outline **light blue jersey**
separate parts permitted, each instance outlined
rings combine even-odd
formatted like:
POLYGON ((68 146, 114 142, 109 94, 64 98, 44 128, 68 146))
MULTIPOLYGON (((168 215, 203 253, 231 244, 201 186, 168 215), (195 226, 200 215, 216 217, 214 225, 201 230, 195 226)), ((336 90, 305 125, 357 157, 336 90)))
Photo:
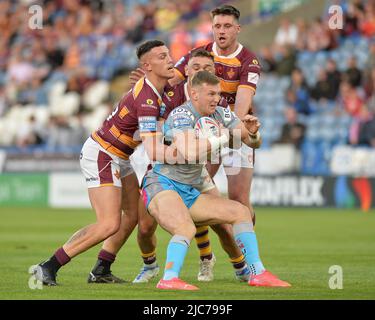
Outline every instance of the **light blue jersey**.
MULTIPOLYGON (((174 137, 175 130, 187 130, 194 129, 196 122, 203 116, 197 112, 191 102, 190 100, 184 104, 174 109, 169 115, 164 125, 164 134, 166 142, 172 142, 174 137)), ((197 185, 201 183, 202 170, 204 166, 204 163, 198 163, 196 164, 176 164, 172 165, 168 164, 155 164, 153 170, 156 173, 167 177, 172 180, 189 185, 197 185)), ((217 107, 215 113, 209 116, 230 130, 236 127, 240 121, 236 115, 229 108, 217 107)))

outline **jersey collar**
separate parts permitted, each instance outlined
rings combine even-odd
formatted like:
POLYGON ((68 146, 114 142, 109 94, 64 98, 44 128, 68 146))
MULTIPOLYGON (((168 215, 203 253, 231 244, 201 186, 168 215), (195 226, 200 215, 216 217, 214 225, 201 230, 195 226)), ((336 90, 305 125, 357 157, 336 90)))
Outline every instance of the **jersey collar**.
POLYGON ((151 82, 151 81, 148 80, 146 76, 145 78, 145 81, 151 88, 153 90, 160 100, 161 101, 162 101, 162 97, 160 95, 158 91, 151 82))
POLYGON ((243 48, 243 45, 239 43, 239 45, 236 51, 233 53, 227 56, 220 56, 217 51, 217 47, 216 42, 214 42, 212 48, 212 52, 213 50, 214 55, 220 58, 230 59, 234 58, 240 53, 243 48))
POLYGON ((190 110, 191 110, 194 116, 194 117, 198 119, 202 117, 202 115, 195 109, 194 105, 193 105, 191 100, 190 100, 185 103, 189 106, 190 106, 190 110))

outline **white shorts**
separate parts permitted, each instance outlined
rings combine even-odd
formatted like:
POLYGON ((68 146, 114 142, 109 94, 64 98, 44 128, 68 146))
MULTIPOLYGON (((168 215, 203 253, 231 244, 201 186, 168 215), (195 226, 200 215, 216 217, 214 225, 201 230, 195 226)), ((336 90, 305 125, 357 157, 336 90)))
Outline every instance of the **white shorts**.
POLYGON ((222 157, 222 162, 224 167, 235 168, 254 168, 254 158, 255 156, 254 149, 250 147, 243 143, 242 142, 241 148, 237 149, 224 148, 221 153, 222 157))
POLYGON ((216 186, 208 172, 205 166, 204 166, 202 170, 201 177, 202 181, 200 184, 196 185, 191 185, 195 188, 199 191, 199 192, 204 193, 216 187, 216 186))
POLYGON ((119 187, 122 187, 121 179, 133 173, 134 171, 129 160, 125 160, 114 155, 108 152, 90 137, 89 137, 83 145, 80 156, 80 163, 81 169, 86 181, 88 188, 98 187, 111 185, 119 187))

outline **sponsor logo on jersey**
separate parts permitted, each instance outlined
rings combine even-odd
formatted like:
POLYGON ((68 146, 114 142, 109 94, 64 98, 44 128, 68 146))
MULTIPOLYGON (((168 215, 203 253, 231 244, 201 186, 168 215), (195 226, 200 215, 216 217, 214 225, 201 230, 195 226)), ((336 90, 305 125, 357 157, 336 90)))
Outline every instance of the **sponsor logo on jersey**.
POLYGON ((224 115, 224 119, 226 122, 230 121, 232 117, 232 113, 230 109, 228 107, 226 108, 222 108, 224 115))
POLYGON ((157 131, 157 121, 156 117, 152 116, 144 116, 138 118, 140 132, 153 132, 157 131))
POLYGON ((173 127, 176 129, 184 127, 191 127, 191 122, 190 118, 184 117, 178 117, 173 120, 173 127))
POLYGON ((171 116, 175 116, 181 114, 181 115, 185 115, 189 116, 192 120, 193 122, 194 120, 195 119, 193 114, 188 110, 184 108, 177 108, 175 109, 174 109, 171 115, 171 116))
POLYGON ((147 99, 146 102, 148 105, 152 105, 154 103, 152 99, 147 99))
POLYGON ((167 91, 167 95, 170 97, 173 97, 174 96, 174 92, 173 91, 169 91, 168 93, 167 91))
POLYGON ((157 110, 159 108, 155 106, 154 105, 146 104, 145 104, 141 104, 141 107, 149 108, 157 110))

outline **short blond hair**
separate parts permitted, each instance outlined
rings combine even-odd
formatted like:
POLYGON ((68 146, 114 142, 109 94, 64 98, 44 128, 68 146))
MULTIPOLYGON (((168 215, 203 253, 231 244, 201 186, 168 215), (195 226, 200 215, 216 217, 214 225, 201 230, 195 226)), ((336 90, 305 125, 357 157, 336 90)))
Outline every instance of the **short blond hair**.
POLYGON ((209 72, 205 70, 204 71, 200 71, 196 73, 192 79, 192 83, 191 81, 193 87, 202 85, 204 83, 212 85, 216 85, 220 83, 220 81, 218 77, 212 73, 209 72))

